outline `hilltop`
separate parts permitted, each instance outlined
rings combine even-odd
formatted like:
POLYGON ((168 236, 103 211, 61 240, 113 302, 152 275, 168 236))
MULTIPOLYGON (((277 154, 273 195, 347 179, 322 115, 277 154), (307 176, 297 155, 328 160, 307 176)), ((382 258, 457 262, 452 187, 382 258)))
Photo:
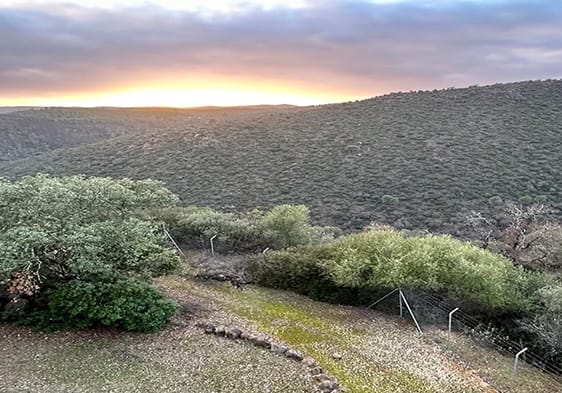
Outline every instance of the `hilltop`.
POLYGON ((315 220, 323 224, 359 229, 373 221, 392 224, 402 228, 420 228, 454 233, 468 210, 490 211, 494 206, 490 199, 536 201, 549 204, 560 218, 562 212, 562 79, 466 88, 391 94, 361 101, 304 108, 282 107, 184 110, 155 108, 135 109, 79 109, 59 108, 3 114, 0 118, 0 176, 15 177, 42 172, 56 175, 77 174, 160 179, 181 196, 185 204, 194 204, 229 210, 244 210, 286 203, 302 203, 310 206, 315 220))

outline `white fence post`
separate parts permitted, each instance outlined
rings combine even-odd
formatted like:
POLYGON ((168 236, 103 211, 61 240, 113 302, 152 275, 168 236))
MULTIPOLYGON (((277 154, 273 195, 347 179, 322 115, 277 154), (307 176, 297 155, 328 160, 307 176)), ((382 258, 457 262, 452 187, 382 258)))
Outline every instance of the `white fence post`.
POLYGON ((515 358, 513 371, 514 375, 517 371, 517 368, 520 355, 527 351, 528 349, 529 348, 525 347, 515 355, 515 358))
POLYGON ((165 234, 172 243, 179 253, 183 256, 185 256, 184 252, 182 250, 166 228, 165 224, 162 225, 162 226, 165 234))
POLYGON ((211 255, 214 257, 215 256, 214 249, 214 245, 213 240, 218 236, 216 235, 215 235, 210 238, 211 255))
POLYGON ((420 334, 423 334, 423 332, 415 316, 402 291, 399 288, 399 294, 404 302, 415 324, 417 329, 420 334))
POLYGON ((401 290, 399 287, 399 296, 398 294, 399 300, 399 307, 400 317, 403 318, 403 302, 402 297, 401 290))
POLYGON ((448 338, 450 338, 452 327, 452 320, 453 314, 459 310, 458 306, 457 308, 453 309, 449 314, 448 325, 448 338))

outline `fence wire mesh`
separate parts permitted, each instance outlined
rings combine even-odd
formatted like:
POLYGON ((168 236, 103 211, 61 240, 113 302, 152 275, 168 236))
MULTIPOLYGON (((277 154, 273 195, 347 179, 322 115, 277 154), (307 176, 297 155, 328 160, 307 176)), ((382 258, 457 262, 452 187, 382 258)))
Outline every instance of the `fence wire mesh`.
MULTIPOLYGON (((509 337, 501 334, 498 330, 491 325, 483 322, 461 309, 459 309, 452 316, 454 323, 455 330, 474 336, 488 344, 492 345, 495 349, 504 354, 509 354, 515 356, 520 351, 526 347, 525 342, 516 342, 509 337)), ((547 378, 550 383, 554 383, 560 386, 560 391, 562 391, 562 367, 537 354, 530 350, 528 350, 521 356, 520 361, 537 368, 542 371, 544 378, 547 378)), ((442 322, 446 314, 448 319, 448 314, 458 306, 434 294, 425 294, 417 294, 416 308, 419 309, 424 307, 433 309, 433 314, 441 314, 439 318, 442 322)))

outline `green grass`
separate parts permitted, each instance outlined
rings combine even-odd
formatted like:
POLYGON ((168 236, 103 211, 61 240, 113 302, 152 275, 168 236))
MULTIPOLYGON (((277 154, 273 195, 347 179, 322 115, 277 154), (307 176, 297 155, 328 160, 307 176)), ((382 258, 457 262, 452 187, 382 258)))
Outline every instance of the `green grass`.
MULTIPOLYGON (((210 284, 179 277, 168 277, 159 280, 160 284, 184 304, 191 304, 199 317, 216 323, 248 329, 251 325, 314 358, 346 387, 348 393, 459 393, 463 392, 559 393, 561 385, 547 379, 536 369, 523 365, 517 376, 511 374, 512 358, 484 348, 459 335, 448 341, 442 332, 432 332, 420 337, 409 321, 357 308, 331 305, 317 302, 286 292, 253 287, 241 291, 224 284, 210 284), (333 358, 334 353, 341 354, 341 359, 333 358)), ((159 334, 135 334, 104 330, 39 333, 28 329, 0 324, 0 391, 8 393, 25 392, 41 393, 84 392, 190 392, 207 393, 216 392, 255 393, 266 391, 274 393, 313 393, 313 383, 301 364, 245 343, 207 335, 191 327, 193 318, 185 315, 182 324, 170 326, 159 334)))

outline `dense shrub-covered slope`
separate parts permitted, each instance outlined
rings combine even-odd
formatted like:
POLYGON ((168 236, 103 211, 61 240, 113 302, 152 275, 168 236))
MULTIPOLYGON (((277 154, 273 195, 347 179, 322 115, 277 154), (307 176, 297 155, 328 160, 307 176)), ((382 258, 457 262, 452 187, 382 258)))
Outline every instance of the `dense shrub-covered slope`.
MULTIPOLYGON (((554 80, 423 92, 399 93, 357 102, 305 108, 266 109, 246 111, 207 111, 204 116, 187 111, 136 111, 139 121, 147 125, 142 132, 65 150, 57 150, 44 155, 0 164, 0 175, 17 176, 34 173, 108 175, 117 177, 154 178, 162 180, 187 203, 233 210, 243 210, 286 203, 302 203, 310 206, 313 218, 321 224, 358 229, 373 221, 390 223, 398 227, 416 227, 455 233, 467 210, 489 210, 500 200, 542 201, 554 207, 560 217, 562 200, 562 80, 554 80)), ((132 110, 109 111, 112 117, 136 124, 132 110)), ((36 111, 35 116, 55 116, 61 110, 36 111)), ((102 110, 95 110, 96 116, 106 116, 102 110)))

